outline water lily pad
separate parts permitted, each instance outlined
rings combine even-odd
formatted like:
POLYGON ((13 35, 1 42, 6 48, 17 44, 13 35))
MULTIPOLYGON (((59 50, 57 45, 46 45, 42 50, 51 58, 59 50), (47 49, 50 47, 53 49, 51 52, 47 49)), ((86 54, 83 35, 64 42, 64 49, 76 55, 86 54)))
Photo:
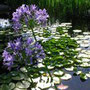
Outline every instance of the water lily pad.
POLYGON ((90 59, 84 58, 83 57, 82 62, 89 62, 90 60, 90 59))
POLYGON ((69 68, 65 68, 65 70, 69 71, 73 71, 74 69, 73 65, 72 67, 69 68))
POLYGON ((86 75, 89 79, 90 77, 90 73, 87 73, 86 75))
POLYGON ((24 89, 16 88, 13 90, 26 90, 28 89, 24 89))
POLYGON ((87 58, 89 56, 86 54, 80 54, 78 55, 79 59, 80 57, 87 58))
POLYGON ((19 88, 23 89, 28 88, 29 88, 30 84, 28 81, 22 81, 22 83, 20 82, 16 83, 16 87, 19 88))
POLYGON ((15 88, 15 84, 11 82, 9 85, 9 89, 11 90, 15 88))
POLYGON ((72 78, 73 77, 69 74, 66 74, 60 78, 63 80, 68 80, 72 78))
POLYGON ((37 87, 41 88, 41 90, 43 89, 47 89, 48 88, 51 86, 51 83, 39 82, 37 83, 37 87))
POLYGON ((76 51, 81 51, 83 49, 79 48, 76 48, 76 51))
POLYGON ((39 63, 38 66, 39 68, 44 67, 46 66, 41 63, 39 63))
POLYGON ((53 77, 53 83, 56 84, 60 84, 61 81, 59 77, 53 77))
POLYGON ((4 84, 2 86, 1 84, 1 89, 0 90, 10 90, 8 85, 4 84))
POLYGON ((55 71, 53 74, 57 76, 61 76, 65 73, 62 71, 55 71))
POLYGON ((12 77, 13 80, 21 80, 20 76, 15 76, 17 77, 12 77))
POLYGON ((82 32, 82 30, 73 30, 73 32, 78 33, 82 32))
POLYGON ((39 82, 40 78, 39 76, 38 78, 34 78, 33 81, 34 82, 39 82))
POLYGON ((79 75, 83 72, 81 71, 77 71, 76 74, 79 75))
POLYGON ((23 72, 27 72, 27 71, 25 67, 23 67, 19 69, 23 72))
POLYGON ((89 64, 86 62, 83 63, 79 66, 84 67, 90 67, 90 64, 89 64))
POLYGON ((82 41, 81 40, 77 40, 78 45, 79 44, 82 44, 82 41))
POLYGON ((30 84, 30 82, 28 81, 22 81, 23 84, 25 88, 29 88, 30 84))
POLYGON ((50 70, 54 69, 54 66, 48 66, 49 71, 50 70))
POLYGON ((90 32, 83 32, 84 35, 86 35, 90 34, 90 32))
POLYGON ((56 90, 54 88, 50 88, 47 90, 56 90))
POLYGON ((85 48, 89 47, 89 44, 83 44, 85 43, 81 44, 80 45, 80 46, 85 48))

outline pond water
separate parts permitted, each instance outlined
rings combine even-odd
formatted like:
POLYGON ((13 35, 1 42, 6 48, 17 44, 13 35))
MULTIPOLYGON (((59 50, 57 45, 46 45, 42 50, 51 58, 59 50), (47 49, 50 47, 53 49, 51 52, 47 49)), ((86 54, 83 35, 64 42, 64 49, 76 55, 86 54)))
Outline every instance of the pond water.
MULTIPOLYGON (((72 79, 71 79, 67 81, 62 81, 62 83, 69 86, 70 87, 66 90, 90 90, 90 86, 89 82, 90 84, 90 79, 88 79, 85 81, 81 81, 79 76, 73 76, 72 79)), ((73 74, 73 72, 71 73, 70 71, 69 73, 73 74)), ((89 71, 90 73, 90 70, 89 71)))

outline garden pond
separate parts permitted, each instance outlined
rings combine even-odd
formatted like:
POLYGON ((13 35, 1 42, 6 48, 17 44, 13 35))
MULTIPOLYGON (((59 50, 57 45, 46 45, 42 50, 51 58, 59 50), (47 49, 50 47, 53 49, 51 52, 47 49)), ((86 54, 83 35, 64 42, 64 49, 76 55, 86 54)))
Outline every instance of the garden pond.
POLYGON ((28 7, 30 6, 22 4, 22 6, 15 10, 17 11, 13 13, 13 17, 12 21, 9 21, 9 19, 0 19, 0 71, 1 69, 0 76, 0 90, 90 90, 90 84, 89 86, 90 80, 90 41, 89 22, 87 23, 82 21, 76 20, 69 20, 67 23, 67 19, 65 23, 62 20, 60 23, 58 19, 56 22, 52 19, 46 26, 46 22, 49 17, 45 9, 37 9, 35 5, 31 5, 29 10, 28 7), (45 26, 47 27, 42 27, 45 26))

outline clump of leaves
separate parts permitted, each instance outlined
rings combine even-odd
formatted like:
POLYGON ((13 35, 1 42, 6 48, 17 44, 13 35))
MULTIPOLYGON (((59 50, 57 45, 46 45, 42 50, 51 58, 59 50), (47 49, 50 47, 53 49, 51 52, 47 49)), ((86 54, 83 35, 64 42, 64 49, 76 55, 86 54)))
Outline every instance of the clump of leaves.
POLYGON ((57 26, 56 31, 59 32, 60 35, 64 34, 63 27, 58 27, 57 26))
POLYGON ((56 66, 62 64, 62 66, 68 66, 70 64, 74 64, 74 63, 77 59, 76 55, 78 55, 78 52, 74 50, 78 47, 78 45, 74 39, 73 41, 70 37, 66 36, 61 36, 60 39, 57 40, 53 38, 50 40, 42 43, 43 46, 46 54, 45 64, 46 63, 49 65, 56 66))
POLYGON ((48 38, 50 35, 51 37, 51 31, 46 29, 43 29, 43 37, 48 38))

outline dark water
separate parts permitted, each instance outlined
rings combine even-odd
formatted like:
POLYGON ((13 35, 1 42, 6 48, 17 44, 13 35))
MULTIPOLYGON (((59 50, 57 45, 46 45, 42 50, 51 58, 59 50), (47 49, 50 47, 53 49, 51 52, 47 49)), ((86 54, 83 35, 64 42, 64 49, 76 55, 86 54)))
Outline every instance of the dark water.
MULTIPOLYGON (((69 72, 71 75, 72 73, 72 79, 71 79, 67 81, 63 81, 61 82, 65 85, 68 85, 70 87, 66 90, 90 90, 90 79, 85 80, 87 81, 82 81, 79 76, 73 76, 73 72, 69 72)), ((87 70, 86 69, 86 71, 87 71, 87 70)), ((89 71, 90 71, 90 70, 89 69, 89 71)))

